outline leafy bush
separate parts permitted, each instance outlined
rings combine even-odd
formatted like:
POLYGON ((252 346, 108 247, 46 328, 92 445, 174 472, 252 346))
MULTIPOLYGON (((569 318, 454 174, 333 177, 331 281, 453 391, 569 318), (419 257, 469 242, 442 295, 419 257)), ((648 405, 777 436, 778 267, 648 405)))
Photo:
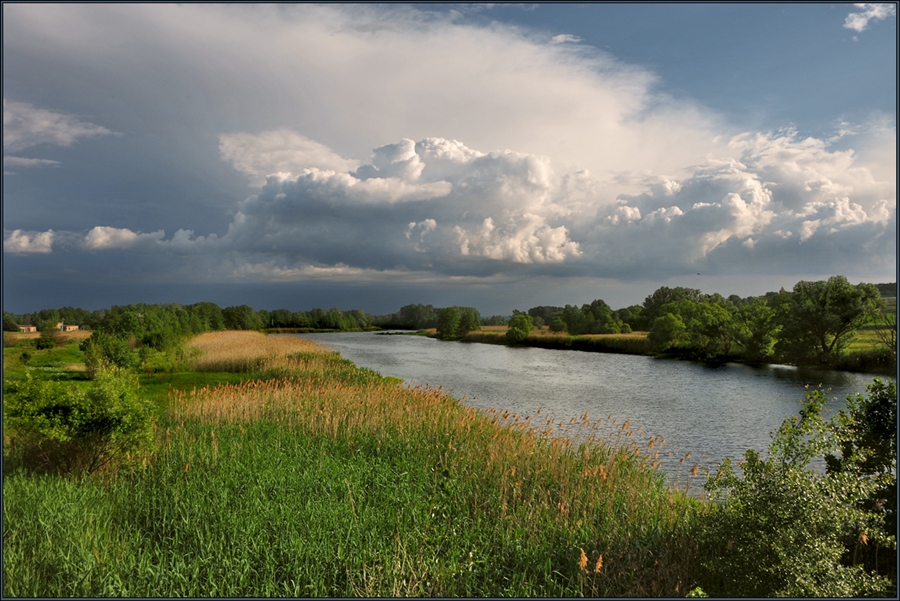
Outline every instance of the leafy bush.
POLYGON ((523 342, 526 339, 533 328, 533 321, 530 315, 520 313, 513 316, 509 322, 506 337, 507 341, 514 344, 523 342))
POLYGON ((35 379, 29 374, 20 382, 4 382, 4 421, 10 440, 6 458, 8 463, 39 471, 66 473, 90 473, 111 465, 131 466, 151 447, 153 439, 154 417, 150 403, 139 395, 136 376, 117 367, 99 371, 90 387, 85 391, 56 382, 35 379))
POLYGON ((39 350, 44 350, 54 348, 59 345, 59 335, 57 330, 53 329, 46 329, 41 332, 40 336, 36 341, 35 347, 39 350))
POLYGON ((127 369, 134 367, 136 359, 128 342, 121 338, 109 335, 102 331, 95 331, 90 337, 80 344, 80 348, 84 353, 84 362, 88 373, 92 378, 100 371, 111 366, 127 369))
MULTIPOLYGON (((819 596, 846 597, 885 594, 896 586, 887 579, 868 572, 860 565, 846 565, 841 561, 845 551, 844 541, 848 532, 856 532, 863 543, 872 540, 884 546, 894 547, 895 542, 883 529, 883 515, 866 508, 862 503, 885 483, 883 475, 862 479, 857 469, 826 473, 813 463, 838 450, 847 424, 842 414, 827 422, 821 418, 825 397, 820 390, 807 395, 799 416, 786 420, 773 436, 768 458, 763 459, 755 450, 746 451, 742 464, 743 478, 736 475, 729 459, 720 464, 716 474, 708 478, 705 488, 712 493, 713 504, 699 535, 704 551, 705 591, 714 596, 792 596, 796 597, 819 596)), ((843 457, 846 466, 859 465, 866 453, 852 451, 843 457)))
MULTIPOLYGON (((896 490, 897 436, 897 393, 896 382, 885 383, 876 378, 872 384, 867 387, 868 399, 861 394, 847 397, 847 411, 841 411, 839 418, 844 425, 838 432, 840 443, 840 455, 826 454, 825 458, 829 473, 850 472, 858 477, 867 478, 877 477, 881 484, 860 504, 865 509, 883 514, 886 532, 897 531, 896 511, 897 507, 896 490)), ((850 531, 845 537, 845 562, 855 563, 859 561, 886 574, 896 577, 896 545, 889 545, 887 549, 877 541, 872 544, 860 541, 860 532, 850 531)))

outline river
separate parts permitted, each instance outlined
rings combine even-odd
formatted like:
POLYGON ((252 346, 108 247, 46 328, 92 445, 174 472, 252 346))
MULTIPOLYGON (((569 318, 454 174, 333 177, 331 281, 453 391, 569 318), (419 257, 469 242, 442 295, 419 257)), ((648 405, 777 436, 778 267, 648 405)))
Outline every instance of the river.
MULTIPOLYGON (((712 470, 726 455, 738 460, 747 449, 767 450, 771 434, 786 418, 797 414, 807 389, 821 386, 829 399, 828 408, 833 411, 844 406, 847 394, 863 392, 874 376, 848 372, 800 369, 781 365, 750 366, 732 363, 713 366, 695 362, 659 359, 642 356, 441 341, 421 336, 397 335, 388 336, 371 333, 330 333, 299 335, 328 346, 361 367, 368 367, 384 375, 399 377, 411 385, 440 387, 469 407, 504 410, 542 425, 546 415, 566 427, 571 419, 587 414, 591 420, 604 420, 600 428, 613 433, 626 420, 640 433, 629 439, 645 443, 652 434, 665 438, 660 462, 671 483, 696 487, 703 483, 688 476, 695 463, 712 470)), ((578 438, 586 429, 577 426, 567 434, 578 438)))

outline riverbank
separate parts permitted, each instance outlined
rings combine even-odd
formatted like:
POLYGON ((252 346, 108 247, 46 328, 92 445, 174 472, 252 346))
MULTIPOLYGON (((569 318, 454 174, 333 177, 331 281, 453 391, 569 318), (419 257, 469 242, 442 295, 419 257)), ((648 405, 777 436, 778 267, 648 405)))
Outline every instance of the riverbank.
MULTIPOLYGON (((573 336, 563 333, 554 333, 544 328, 532 332, 522 341, 514 344, 506 341, 506 326, 486 326, 479 330, 470 332, 458 340, 462 342, 493 344, 509 346, 521 346, 559 350, 575 350, 587 352, 616 353, 649 356, 666 359, 697 360, 688 352, 681 352, 677 349, 661 352, 654 351, 645 331, 626 334, 602 334, 573 336)), ((856 345, 853 350, 841 356, 835 364, 824 368, 857 373, 896 376, 896 357, 892 357, 889 352, 876 350, 876 343, 872 343, 867 346, 856 345)), ((773 359, 765 359, 751 362, 736 356, 710 358, 703 363, 718 364, 729 362, 755 365, 768 364, 772 365, 781 364, 773 359)), ((439 339, 435 329, 419 330, 418 334, 439 339)))
MULTIPOLYGON (((556 424, 466 408, 440 391, 406 388, 311 342, 294 338, 270 338, 255 332, 226 332, 202 335, 189 344, 201 354, 190 370, 142 376, 143 390, 165 386, 155 448, 143 469, 76 478, 19 469, 4 475, 4 596, 473 596, 683 596, 697 584, 699 553, 691 531, 705 504, 669 489, 653 466, 655 449, 637 448, 626 424, 614 441, 589 441, 580 446, 553 436, 556 424)), ((21 350, 8 348, 3 361, 19 361, 21 350)))

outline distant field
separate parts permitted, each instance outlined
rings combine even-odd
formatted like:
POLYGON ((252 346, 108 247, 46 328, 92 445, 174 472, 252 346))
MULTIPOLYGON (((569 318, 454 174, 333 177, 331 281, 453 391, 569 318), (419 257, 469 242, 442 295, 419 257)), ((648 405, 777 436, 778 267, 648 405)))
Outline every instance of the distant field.
MULTIPOLYGON (((579 335, 579 338, 636 338, 638 339, 647 337, 648 332, 634 332, 623 334, 587 334, 579 335)), ((531 337, 547 337, 570 336, 565 332, 551 332, 548 326, 543 326, 540 328, 536 328, 528 335, 531 337)), ((508 326, 482 326, 480 333, 491 334, 499 336, 504 336, 508 329, 508 326)), ((435 332, 433 329, 428 332, 435 332)))
MULTIPOLYGON (((81 340, 91 337, 92 331, 78 330, 77 331, 67 332, 58 332, 57 334, 61 340, 68 342, 74 340, 81 340)), ((25 340, 36 339, 40 337, 40 333, 8 332, 4 332, 4 336, 8 336, 13 340, 25 340)))

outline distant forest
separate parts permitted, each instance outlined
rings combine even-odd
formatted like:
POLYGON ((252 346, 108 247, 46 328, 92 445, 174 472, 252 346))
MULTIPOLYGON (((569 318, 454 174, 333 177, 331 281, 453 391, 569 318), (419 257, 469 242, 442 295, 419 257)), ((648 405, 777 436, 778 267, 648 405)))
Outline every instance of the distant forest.
POLYGON ((793 290, 743 298, 736 295, 705 294, 697 289, 660 287, 640 304, 614 310, 600 298, 584 305, 538 306, 524 311, 516 309, 509 315, 482 316, 474 307, 437 307, 419 304, 403 306, 394 314, 372 315, 360 309, 255 310, 246 304, 222 308, 214 303, 178 304, 134 304, 93 311, 67 307, 17 315, 4 311, 4 331, 19 331, 19 325, 32 325, 42 332, 56 330, 60 323, 79 326, 157 350, 171 348, 186 337, 207 331, 284 329, 298 331, 354 331, 380 329, 437 329, 442 338, 459 338, 486 325, 505 325, 513 318, 528 328, 546 326, 550 331, 573 336, 645 332, 653 351, 698 359, 735 358, 760 361, 778 359, 797 364, 833 365, 859 328, 873 328, 883 339, 886 354, 896 355, 896 283, 850 285, 844 276, 835 276, 826 281, 797 283, 793 290))

